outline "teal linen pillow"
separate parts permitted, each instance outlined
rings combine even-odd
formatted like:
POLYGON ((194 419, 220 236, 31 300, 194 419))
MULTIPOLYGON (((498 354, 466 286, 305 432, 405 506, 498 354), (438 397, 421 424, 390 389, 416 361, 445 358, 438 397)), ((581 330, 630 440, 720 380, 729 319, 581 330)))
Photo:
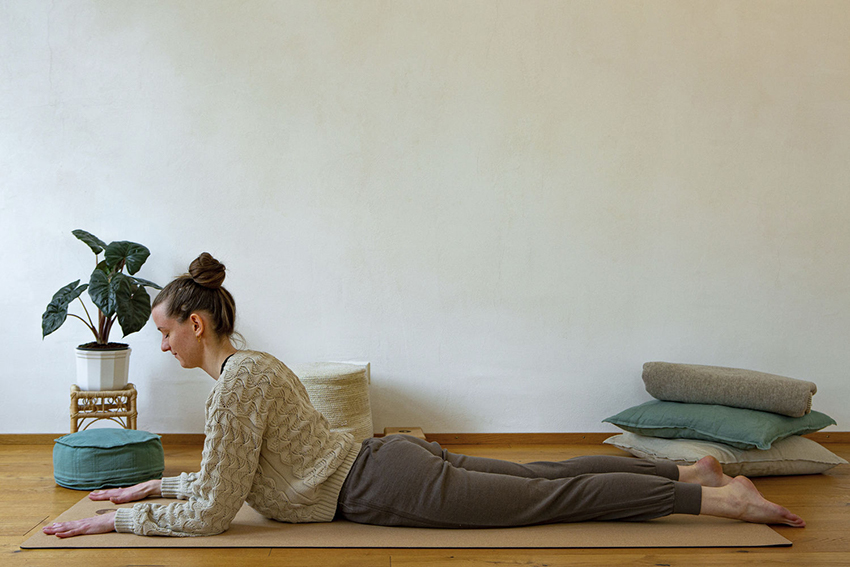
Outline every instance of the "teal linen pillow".
POLYGON ((56 483, 63 487, 78 490, 91 490, 110 487, 128 486, 156 478, 161 478, 164 468, 164 453, 159 436, 145 431, 110 428, 101 428, 78 432, 56 439, 53 452, 54 476, 56 483))
POLYGON ((630 432, 651 437, 697 439, 720 442, 741 449, 769 449, 773 442, 795 435, 801 435, 814 432, 837 423, 830 417, 814 410, 802 417, 794 418, 768 412, 718 405, 686 403, 653 400, 625 410, 604 420, 630 432))

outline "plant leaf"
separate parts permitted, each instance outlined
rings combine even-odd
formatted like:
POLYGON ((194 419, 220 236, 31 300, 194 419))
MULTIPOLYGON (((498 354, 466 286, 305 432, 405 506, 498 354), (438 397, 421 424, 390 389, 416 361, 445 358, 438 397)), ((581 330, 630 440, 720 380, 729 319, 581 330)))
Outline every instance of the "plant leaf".
POLYGON ((48 305, 42 317, 42 326, 43 338, 56 330, 63 324, 67 317, 67 312, 69 304, 83 293, 88 288, 88 284, 84 284, 78 287, 80 279, 61 288, 53 297, 51 301, 48 305))
POLYGON ((130 334, 139 331, 149 319, 151 311, 151 299, 143 286, 131 285, 128 284, 126 288, 122 287, 120 291, 117 295, 118 305, 118 320, 125 337, 130 334))
POLYGON ((109 317, 115 314, 116 305, 114 289, 112 288, 112 284, 108 275, 97 268, 92 274, 89 284, 89 294, 92 301, 105 316, 109 317))
POLYGON ((162 287, 161 286, 151 281, 136 277, 129 278, 138 285, 143 286, 151 287, 161 291, 162 287))
POLYGON ((149 249, 142 245, 136 243, 125 241, 117 241, 109 244, 106 248, 105 259, 110 270, 114 270, 124 261, 130 275, 137 273, 150 255, 149 249))
POLYGON ((72 231, 72 234, 80 240, 87 244, 96 255, 100 254, 107 246, 104 242, 95 236, 83 230, 79 229, 72 231))

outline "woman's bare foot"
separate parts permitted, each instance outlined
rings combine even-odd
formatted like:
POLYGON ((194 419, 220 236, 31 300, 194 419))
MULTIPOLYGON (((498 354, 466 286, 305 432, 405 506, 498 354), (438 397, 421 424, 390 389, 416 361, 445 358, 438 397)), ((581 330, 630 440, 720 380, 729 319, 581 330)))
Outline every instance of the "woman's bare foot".
POLYGON ((728 485, 732 481, 732 477, 724 474, 721 465, 717 459, 712 456, 707 456, 692 465, 686 466, 679 466, 679 481, 696 484, 706 487, 719 487, 728 485))
POLYGON ((803 519, 781 506, 765 499, 750 480, 742 476, 738 476, 725 486, 703 488, 701 514, 736 519, 754 523, 771 524, 783 524, 794 527, 806 527, 803 519))

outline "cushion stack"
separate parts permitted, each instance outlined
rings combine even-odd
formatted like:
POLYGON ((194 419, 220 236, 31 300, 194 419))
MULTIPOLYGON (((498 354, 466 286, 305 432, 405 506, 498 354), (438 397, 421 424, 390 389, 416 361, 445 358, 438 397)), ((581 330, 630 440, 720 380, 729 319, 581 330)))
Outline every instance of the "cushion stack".
POLYGON ((811 409, 816 386, 811 382, 747 370, 710 366, 649 362, 644 365, 643 378, 647 391, 656 399, 627 409, 604 420, 628 432, 604 441, 640 457, 671 460, 679 464, 690 464, 707 455, 717 457, 727 474, 754 476, 819 473, 846 462, 815 442, 801 436, 837 424, 831 417, 811 409))

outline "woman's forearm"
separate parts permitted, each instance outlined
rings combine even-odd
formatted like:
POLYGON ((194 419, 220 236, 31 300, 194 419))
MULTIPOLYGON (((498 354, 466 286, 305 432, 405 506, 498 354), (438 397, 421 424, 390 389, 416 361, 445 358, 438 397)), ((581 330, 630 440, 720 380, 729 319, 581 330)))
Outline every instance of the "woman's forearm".
POLYGON ((143 484, 148 485, 148 496, 155 497, 161 497, 162 495, 161 487, 162 479, 154 479, 149 481, 143 484))

